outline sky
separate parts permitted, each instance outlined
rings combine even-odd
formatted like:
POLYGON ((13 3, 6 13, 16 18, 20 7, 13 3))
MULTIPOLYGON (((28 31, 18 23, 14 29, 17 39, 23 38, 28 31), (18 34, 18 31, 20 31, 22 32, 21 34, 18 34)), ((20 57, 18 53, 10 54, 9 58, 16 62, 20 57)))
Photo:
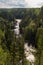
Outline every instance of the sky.
POLYGON ((0 0, 0 8, 41 8, 39 7, 43 6, 43 0, 0 0))

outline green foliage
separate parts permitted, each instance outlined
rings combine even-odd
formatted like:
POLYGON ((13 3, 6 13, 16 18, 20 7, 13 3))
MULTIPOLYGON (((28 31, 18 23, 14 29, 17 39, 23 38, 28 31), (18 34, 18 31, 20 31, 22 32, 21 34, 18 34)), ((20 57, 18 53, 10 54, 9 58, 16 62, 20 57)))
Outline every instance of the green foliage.
POLYGON ((43 49, 43 28, 41 27, 39 28, 38 28, 36 37, 37 39, 36 38, 38 50, 39 55, 38 56, 39 61, 39 65, 43 64, 41 63, 43 60, 42 59, 42 55, 43 51, 42 53, 43 49))
POLYGON ((42 28, 38 28, 37 35, 37 44, 39 49, 43 49, 43 28, 41 27, 42 28))
POLYGON ((19 61, 19 60, 23 60, 23 61, 20 65, 24 64, 22 65, 28 65, 29 63, 25 58, 24 49, 24 45, 26 40, 29 44, 33 44, 31 45, 36 46, 36 44, 40 52, 42 48, 43 50, 43 14, 42 16, 43 12, 43 7, 41 8, 36 9, 38 8, 33 9, 35 8, 27 9, 29 8, 25 9, 20 9, 22 8, 18 9, 0 9, 0 65, 18 65, 19 61), (20 37, 17 39, 15 34, 14 33, 13 29, 14 29, 16 23, 15 18, 21 18, 22 20, 22 22, 20 24, 20 29, 21 37, 20 37))
POLYGON ((9 64, 11 59, 10 60, 10 56, 9 52, 6 51, 6 52, 3 50, 1 46, 0 47, 0 65, 5 65, 9 64))

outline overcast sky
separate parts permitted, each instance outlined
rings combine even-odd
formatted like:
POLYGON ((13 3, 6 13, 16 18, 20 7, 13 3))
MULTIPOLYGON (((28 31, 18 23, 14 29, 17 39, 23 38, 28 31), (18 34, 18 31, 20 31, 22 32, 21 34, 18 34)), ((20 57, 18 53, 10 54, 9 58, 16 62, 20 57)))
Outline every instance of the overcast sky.
POLYGON ((34 8, 43 6, 43 0, 0 0, 0 8, 34 8))

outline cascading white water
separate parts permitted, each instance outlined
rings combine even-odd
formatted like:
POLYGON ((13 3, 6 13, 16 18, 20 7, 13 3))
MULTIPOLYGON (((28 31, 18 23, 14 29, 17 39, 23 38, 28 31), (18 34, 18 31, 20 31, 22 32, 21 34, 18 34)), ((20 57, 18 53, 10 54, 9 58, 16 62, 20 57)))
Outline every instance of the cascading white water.
POLYGON ((31 44, 30 46, 28 46, 27 42, 24 46, 26 59, 33 65, 34 65, 35 59, 36 61, 34 54, 33 56, 32 52, 36 52, 36 50, 32 49, 32 48, 31 44))
POLYGON ((18 22, 16 23, 14 31, 15 32, 17 39, 19 34, 20 33, 19 28, 20 30, 19 25, 21 21, 21 19, 16 19, 14 20, 18 22))
MULTIPOLYGON (((24 51, 26 58, 31 64, 32 65, 34 65, 36 59, 33 53, 31 52, 35 52, 37 51, 33 49, 31 45, 29 47, 27 43, 24 44, 24 48, 25 50, 24 51)), ((19 63, 22 63, 22 61, 21 59, 19 63)))

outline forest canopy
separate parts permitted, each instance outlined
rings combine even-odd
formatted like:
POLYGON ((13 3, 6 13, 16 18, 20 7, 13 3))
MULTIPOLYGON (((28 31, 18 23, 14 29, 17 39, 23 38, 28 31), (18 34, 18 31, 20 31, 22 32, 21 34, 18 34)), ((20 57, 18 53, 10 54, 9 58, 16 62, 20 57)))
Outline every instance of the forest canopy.
POLYGON ((0 9, 0 65, 17 65, 20 59, 24 59, 22 58, 25 57, 24 52, 24 46, 25 42, 29 42, 28 43, 29 46, 30 44, 37 49, 40 50, 40 53, 42 49, 43 51, 43 7, 39 8, 25 8, 27 9, 23 8, 25 9, 19 8, 5 9, 0 9), (12 30, 16 27, 14 27, 16 23, 15 19, 22 19, 21 23, 20 24, 20 30, 21 38, 17 39, 16 40, 16 35, 14 34, 14 30, 12 30))

